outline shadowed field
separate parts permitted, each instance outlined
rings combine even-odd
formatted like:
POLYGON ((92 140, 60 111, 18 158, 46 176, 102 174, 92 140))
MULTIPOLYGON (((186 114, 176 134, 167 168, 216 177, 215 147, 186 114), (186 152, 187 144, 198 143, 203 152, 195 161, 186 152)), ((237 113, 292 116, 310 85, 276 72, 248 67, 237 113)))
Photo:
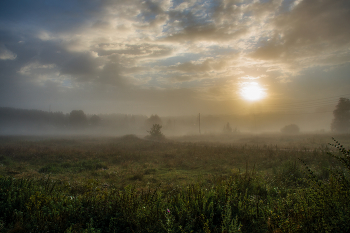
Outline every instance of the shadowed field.
MULTIPOLYGON (((281 232, 276 230, 303 232, 318 228, 322 222, 319 218, 314 224, 304 228, 295 228, 301 222, 309 221, 309 215, 317 219, 313 214, 303 216, 295 215, 294 219, 286 218, 289 214, 282 209, 286 206, 302 213, 298 206, 309 205, 310 211, 317 203, 305 204, 302 198, 312 194, 312 182, 317 181, 329 184, 334 177, 332 170, 345 172, 346 168, 335 158, 328 153, 339 154, 338 150, 326 144, 333 141, 329 135, 300 135, 296 136, 276 135, 215 135, 187 136, 157 141, 145 140, 132 135, 117 138, 69 137, 62 138, 18 137, 0 137, 0 173, 3 184, 22 192, 26 182, 32 182, 28 197, 22 200, 28 207, 28 201, 43 195, 54 201, 52 193, 73 199, 77 198, 91 200, 91 206, 98 205, 106 198, 114 203, 112 196, 118 194, 123 196, 113 197, 125 206, 126 195, 140 205, 158 202, 157 207, 145 215, 152 219, 157 211, 166 210, 172 206, 172 215, 156 215, 162 230, 140 230, 145 223, 139 215, 139 206, 135 207, 135 213, 131 214, 125 208, 119 223, 127 224, 115 232, 179 232, 186 228, 186 232, 234 232, 233 228, 245 232, 259 232, 260 228, 270 232, 281 232), (194 198, 192 204, 186 203, 185 199, 194 198), (187 223, 189 217, 196 223, 187 223), (207 204, 197 202, 202 198, 207 204), (200 205, 203 211, 195 210, 200 205), (289 225, 280 225, 289 220, 289 225), (217 207, 207 207, 211 203, 217 207), (170 220, 172 225, 165 226, 170 220), (13 176, 14 181, 7 180, 13 176), (16 180, 23 182, 17 185, 16 180), (224 231, 230 227, 231 231, 224 231), (311 173, 306 170, 311 169, 311 173)), ((93 228, 92 224, 104 232, 114 232, 102 224, 111 224, 112 211, 110 216, 103 217, 103 210, 96 215, 89 212, 90 218, 60 224, 59 229, 69 230, 71 226, 71 232, 88 232, 82 229, 93 228)), ((19 206, 15 209, 11 203, 7 214, 0 216, 0 222, 5 229, 31 229, 24 224, 23 216, 34 208, 19 206), (22 220, 13 214, 17 211, 22 213, 22 220)), ((1 189, 0 204, 8 206, 8 190, 1 189)), ((47 228, 47 219, 36 218, 35 224, 43 230, 47 228)), ((337 139, 345 145, 349 145, 350 137, 345 135, 338 135, 337 139)), ((42 215, 44 206, 36 206, 38 202, 32 202, 42 215)), ((70 209, 72 216, 77 213, 70 209)))
POLYGON ((133 135, 128 135, 123 137, 113 138, 97 138, 87 137, 42 139, 38 137, 2 137, 0 143, 0 174, 26 178, 34 177, 39 178, 49 175, 53 179, 76 182, 91 179, 98 179, 110 185, 120 188, 131 184, 141 187, 161 184, 165 187, 169 186, 184 185, 194 182, 202 182, 215 176, 228 176, 233 173, 243 173, 247 170, 261 173, 268 177, 276 175, 278 171, 291 164, 298 167, 302 166, 296 159, 302 159, 321 173, 327 167, 332 166, 332 159, 326 154, 330 149, 326 143, 331 141, 329 136, 310 135, 296 136, 262 135, 256 136, 190 136, 161 141, 144 140, 133 135))

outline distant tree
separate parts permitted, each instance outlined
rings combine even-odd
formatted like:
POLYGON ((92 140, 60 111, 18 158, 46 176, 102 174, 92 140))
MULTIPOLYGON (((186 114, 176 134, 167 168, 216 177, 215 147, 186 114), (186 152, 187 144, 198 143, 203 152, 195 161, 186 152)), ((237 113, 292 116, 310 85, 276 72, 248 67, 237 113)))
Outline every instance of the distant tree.
POLYGON ((67 118, 65 116, 62 112, 47 112, 39 110, 31 109, 33 110, 8 108, 0 107, 0 132, 8 132, 12 133, 21 132, 21 133, 28 132, 38 132, 42 131, 44 132, 48 132, 48 130, 63 130, 67 122, 67 118))
POLYGON ((162 125, 162 121, 160 117, 156 114, 155 115, 151 115, 150 117, 146 119, 145 124, 146 129, 150 129, 148 128, 153 127, 154 124, 162 125))
POLYGON ((228 121, 228 123, 224 125, 223 132, 226 133, 232 133, 233 130, 232 129, 229 123, 228 121))
POLYGON ((87 123, 87 118, 85 114, 82 110, 73 110, 72 112, 71 110, 69 117, 69 121, 72 127, 79 128, 83 128, 87 123))
POLYGON ((161 125, 162 123, 162 121, 160 117, 156 114, 155 115, 151 115, 147 120, 147 123, 150 125, 158 124, 161 125))
POLYGON ((299 127, 295 124, 289 124, 291 125, 284 126, 281 130, 282 133, 289 134, 296 134, 300 132, 300 131, 299 127))
POLYGON ((340 98, 335 110, 333 112, 334 118, 331 125, 331 129, 332 131, 341 132, 349 132, 350 126, 350 100, 346 98, 340 98))
POLYGON ((148 138, 153 139, 164 139, 165 137, 161 131, 162 126, 158 124, 153 124, 153 125, 150 130, 151 131, 146 131, 149 133, 148 138))
POLYGON ((102 119, 98 116, 96 115, 94 115, 90 117, 89 121, 92 126, 96 126, 99 125, 99 124, 101 120, 102 119))

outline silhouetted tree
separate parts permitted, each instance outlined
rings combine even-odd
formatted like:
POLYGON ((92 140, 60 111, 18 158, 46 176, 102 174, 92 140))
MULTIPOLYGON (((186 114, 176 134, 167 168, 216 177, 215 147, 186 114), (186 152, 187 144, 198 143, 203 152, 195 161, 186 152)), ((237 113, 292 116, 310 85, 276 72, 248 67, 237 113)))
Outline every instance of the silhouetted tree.
POLYGON ((147 131, 150 135, 149 134, 148 138, 153 139, 163 139, 164 137, 163 133, 161 131, 162 126, 158 124, 153 124, 153 125, 150 130, 151 131, 147 131))
POLYGON ((333 112, 334 118, 331 125, 331 129, 332 131, 343 132, 349 132, 350 126, 350 100, 346 98, 340 98, 335 110, 333 112))
POLYGON ((91 116, 89 120, 91 125, 94 126, 100 125, 99 124, 101 120, 102 119, 98 116, 96 115, 92 115, 94 116, 91 116))
POLYGON ((26 133, 48 132, 51 130, 60 130, 64 129, 68 119, 66 117, 62 112, 47 112, 39 110, 34 110, 7 108, 0 107, 0 133, 26 133))
POLYGON ((281 130, 282 133, 289 134, 295 134, 299 133, 300 129, 299 128, 296 124, 289 124, 291 125, 284 126, 281 130))
POLYGON ((155 115, 151 115, 147 120, 147 122, 146 122, 148 127, 153 126, 151 125, 157 124, 162 125, 162 121, 160 117, 156 114, 155 115))
POLYGON ((233 130, 232 129, 229 123, 229 122, 224 126, 223 131, 225 133, 232 133, 233 130))
POLYGON ((86 126, 87 122, 87 118, 85 114, 82 110, 74 110, 70 112, 69 119, 71 126, 77 128, 81 128, 85 126, 86 126))

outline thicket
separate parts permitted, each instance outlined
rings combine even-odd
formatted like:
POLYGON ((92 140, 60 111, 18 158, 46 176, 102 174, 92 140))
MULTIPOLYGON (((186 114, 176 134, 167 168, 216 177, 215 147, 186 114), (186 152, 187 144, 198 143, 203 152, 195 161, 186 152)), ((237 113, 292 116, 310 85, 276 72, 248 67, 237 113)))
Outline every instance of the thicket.
POLYGON ((350 219, 350 188, 349 174, 350 168, 350 151, 346 149, 336 140, 332 146, 339 149, 339 153, 329 153, 344 166, 334 166, 324 171, 327 175, 322 179, 321 173, 310 168, 307 162, 300 161, 305 164, 305 169, 299 170, 296 163, 289 162, 273 177, 274 181, 268 180, 262 175, 254 171, 234 172, 229 177, 219 176, 212 179, 209 186, 198 183, 184 187, 175 187, 169 191, 160 187, 139 188, 131 185, 120 190, 94 179, 80 183, 66 182, 52 179, 48 176, 44 179, 16 179, 12 177, 0 176, 0 226, 1 232, 350 232, 350 227, 348 223, 350 219))

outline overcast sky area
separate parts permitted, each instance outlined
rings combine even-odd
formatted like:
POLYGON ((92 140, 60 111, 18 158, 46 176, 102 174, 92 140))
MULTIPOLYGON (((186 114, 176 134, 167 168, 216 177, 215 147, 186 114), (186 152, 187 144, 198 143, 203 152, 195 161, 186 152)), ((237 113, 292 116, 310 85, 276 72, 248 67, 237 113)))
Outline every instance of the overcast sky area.
POLYGON ((224 114, 247 113, 252 105, 259 106, 259 111, 331 112, 340 96, 350 97, 350 0, 193 0, 187 1, 171 0, 114 0, 0 0, 0 107, 48 110, 68 112, 75 109, 81 109, 88 113, 109 113, 179 115, 202 113, 207 114, 224 114), (243 97, 244 88, 251 87, 261 94, 258 100, 252 101, 243 97))

